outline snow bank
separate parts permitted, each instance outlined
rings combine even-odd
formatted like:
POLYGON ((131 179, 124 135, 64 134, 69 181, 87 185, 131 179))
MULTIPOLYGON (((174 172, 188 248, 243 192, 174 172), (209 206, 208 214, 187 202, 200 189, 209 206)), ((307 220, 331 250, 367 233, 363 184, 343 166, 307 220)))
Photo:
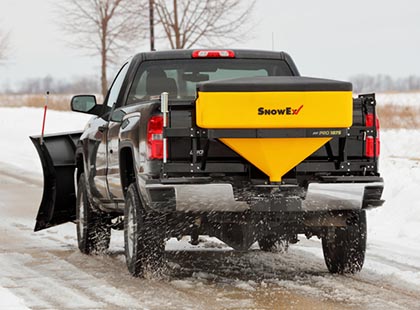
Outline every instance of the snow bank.
POLYGON ((412 130, 402 129, 400 130, 390 130, 381 132, 382 138, 380 169, 382 175, 385 181, 385 188, 383 197, 386 201, 385 206, 379 209, 373 210, 368 213, 369 219, 369 224, 370 240, 391 240, 397 243, 401 243, 402 238, 419 244, 420 236, 420 150, 420 130, 412 130))

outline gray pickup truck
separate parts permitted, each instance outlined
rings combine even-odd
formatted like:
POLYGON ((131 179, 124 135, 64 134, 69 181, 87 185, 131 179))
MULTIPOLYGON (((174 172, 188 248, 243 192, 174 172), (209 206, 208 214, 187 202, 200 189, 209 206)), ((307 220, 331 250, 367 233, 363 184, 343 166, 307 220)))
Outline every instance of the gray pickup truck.
POLYGON ((112 229, 124 229, 126 259, 129 272, 134 276, 142 276, 145 270, 158 268, 163 263, 165 242, 168 238, 190 235, 193 245, 199 242, 199 235, 215 236, 234 249, 246 250, 257 240, 262 251, 271 251, 280 243, 297 243, 299 235, 321 238, 326 265, 331 273, 353 273, 362 269, 366 246, 366 209, 382 206, 383 181, 378 171, 378 159, 380 147, 379 126, 375 108, 376 102, 373 94, 353 98, 352 85, 348 82, 302 77, 288 54, 281 52, 241 50, 176 50, 161 52, 149 52, 137 54, 124 64, 115 78, 103 103, 99 105, 91 94, 72 97, 71 110, 93 115, 83 131, 57 134, 31 138, 41 158, 44 175, 44 192, 36 222, 35 231, 71 221, 76 223, 79 250, 86 254, 107 250, 112 229))

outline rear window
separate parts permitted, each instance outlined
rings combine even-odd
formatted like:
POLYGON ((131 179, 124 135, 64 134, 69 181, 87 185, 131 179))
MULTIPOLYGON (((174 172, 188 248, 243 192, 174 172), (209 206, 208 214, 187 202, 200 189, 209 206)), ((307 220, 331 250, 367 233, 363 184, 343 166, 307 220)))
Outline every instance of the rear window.
POLYGON ((273 76, 291 76, 292 72, 286 62, 279 60, 241 59, 189 59, 187 60, 171 60, 149 61, 143 62, 139 67, 129 93, 128 104, 144 100, 148 100, 160 95, 164 91, 168 92, 171 99, 195 99, 196 95, 196 84, 201 82, 228 79, 250 77, 273 76))

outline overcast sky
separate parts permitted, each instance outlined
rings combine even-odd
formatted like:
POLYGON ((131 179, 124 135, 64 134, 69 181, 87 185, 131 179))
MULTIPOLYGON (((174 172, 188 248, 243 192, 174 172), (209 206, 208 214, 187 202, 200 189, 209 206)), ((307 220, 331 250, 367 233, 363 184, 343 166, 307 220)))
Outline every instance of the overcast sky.
MULTIPOLYGON (((420 0, 356 0, 350 1, 328 0, 257 0, 257 5, 254 13, 256 26, 252 38, 245 42, 229 45, 232 47, 258 49, 272 49, 286 51, 293 57, 302 75, 342 79, 361 73, 370 74, 388 74, 395 77, 404 77, 412 74, 420 76, 420 0)), ((11 32, 12 52, 8 61, 0 66, 0 89, 4 87, 7 83, 11 86, 21 80, 30 77, 43 77, 49 75, 60 78, 88 75, 99 75, 99 57, 85 56, 66 45, 54 20, 54 15, 51 7, 55 0, 0 0, 0 28, 11 32)), ((148 50, 149 46, 147 42, 134 42, 131 54, 148 50)), ((162 49, 166 47, 158 41, 157 48, 162 49)))

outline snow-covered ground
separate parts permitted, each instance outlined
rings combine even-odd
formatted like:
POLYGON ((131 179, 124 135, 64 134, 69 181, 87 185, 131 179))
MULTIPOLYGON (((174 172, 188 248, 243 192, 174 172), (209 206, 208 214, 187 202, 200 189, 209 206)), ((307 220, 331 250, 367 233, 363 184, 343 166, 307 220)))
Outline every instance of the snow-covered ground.
MULTIPOLYGON (((1 129, 0 148, 2 151, 0 157, 0 162, 7 163, 15 168, 25 170, 29 174, 38 176, 42 174, 42 168, 36 151, 29 138, 30 135, 40 135, 42 127, 43 113, 43 109, 22 107, 24 108, 0 108, 0 131, 1 129)), ((50 133, 70 131, 82 130, 92 115, 72 112, 63 112, 47 110, 47 118, 45 126, 45 134, 50 133)))
MULTIPOLYGON (((242 290, 255 291, 267 285, 275 285, 279 287, 297 291, 312 296, 358 304, 367 300, 365 294, 370 294, 372 309, 386 305, 396 309, 413 308, 411 303, 402 306, 397 303, 381 303, 387 291, 394 300, 395 287, 403 292, 405 289, 420 293, 420 142, 420 130, 401 129, 381 131, 381 150, 380 170, 386 182, 383 198, 387 201, 383 207, 368 212, 368 243, 367 256, 364 269, 359 275, 343 277, 320 273, 319 269, 325 271, 322 260, 322 251, 318 240, 302 241, 291 249, 289 253, 281 256, 274 256, 270 253, 263 253, 256 251, 234 258, 220 259, 223 268, 223 264, 232 268, 237 265, 249 267, 238 270, 237 280, 232 280, 232 285, 242 290), (273 275, 267 283, 258 279, 267 276, 273 268, 285 274, 280 280, 273 275), (375 289, 376 284, 386 291, 379 294, 375 289), (249 275, 246 280, 242 280, 244 275, 249 275)), ((42 180, 42 172, 37 153, 27 136, 40 134, 43 110, 34 108, 0 108, 0 171, 18 175, 23 179, 42 180)), ((81 130, 90 116, 77 113, 48 111, 46 133, 81 130)), ((190 279, 173 279, 170 285, 184 289, 198 289, 204 280, 219 276, 200 268, 190 279)), ((6 289, 5 281, 0 281, 0 309, 25 309, 24 302, 6 289)), ((73 226, 64 225, 50 230, 58 241, 75 243, 73 226)), ((186 242, 171 240, 167 246, 167 250, 176 252, 191 248, 186 242)), ((211 248, 214 256, 217 248, 223 251, 230 250, 213 240, 208 240, 201 249, 211 248)), ((12 263, 15 257, 0 256, 0 261, 12 263)), ((114 250, 122 252, 122 244, 114 243, 114 250)), ((177 261, 173 259, 170 266, 177 270, 177 261)), ((205 266, 205 260, 197 256, 196 260, 205 266)), ((420 95, 416 96, 413 102, 420 102, 420 95)), ((0 279, 8 274, 0 271, 0 279)), ((25 222, 24 225, 32 226, 34 222, 25 222)), ((38 235, 34 235, 30 240, 36 240, 38 235)), ((120 252, 118 260, 124 259, 120 252)), ((40 233, 41 238, 49 233, 40 233)), ((410 98, 403 102, 411 102, 410 98)), ((38 205, 37 200, 32 203, 38 205)))

